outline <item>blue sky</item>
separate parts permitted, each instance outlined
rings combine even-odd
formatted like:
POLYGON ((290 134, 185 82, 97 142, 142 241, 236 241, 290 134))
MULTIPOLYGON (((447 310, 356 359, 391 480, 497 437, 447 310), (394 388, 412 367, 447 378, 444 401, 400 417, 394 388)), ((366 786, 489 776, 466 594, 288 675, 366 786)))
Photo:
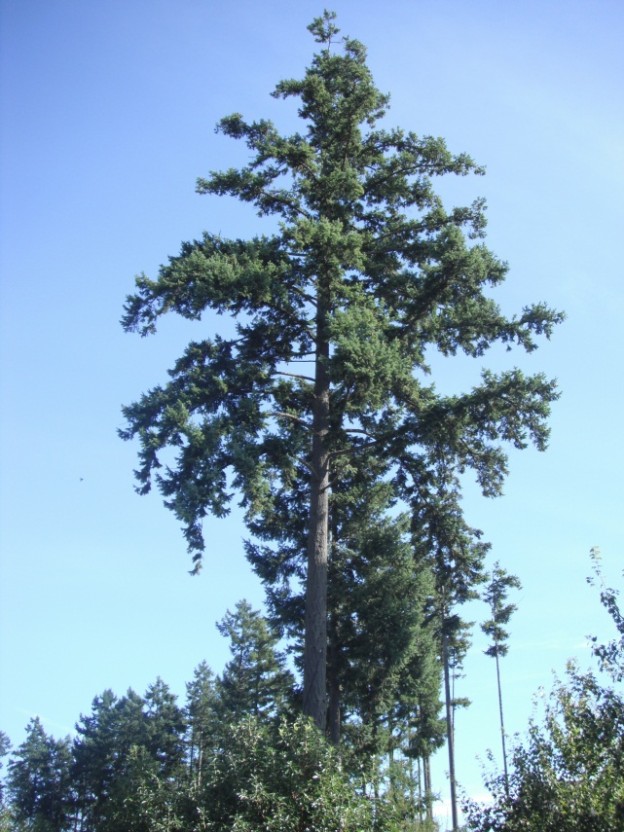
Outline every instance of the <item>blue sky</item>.
MULTIPOLYGON (((124 335, 117 321, 138 272, 154 275, 160 263, 205 229, 243 237, 262 231, 262 224, 245 205, 194 194, 195 177, 246 161, 245 149, 212 129, 220 117, 236 110, 292 129, 294 109, 268 95, 278 79, 301 76, 315 46, 305 27, 323 8, 316 3, 185 0, 132 0, 86 3, 79 0, 0 0, 2 101, 1 212, 1 584, 0 725, 18 744, 29 717, 39 713, 50 732, 63 736, 103 688, 143 690, 159 674, 179 695, 201 659, 220 671, 228 650, 213 624, 243 596, 259 607, 263 593, 242 556, 243 527, 236 510, 227 520, 207 522, 208 554, 201 578, 188 578, 189 563, 177 524, 156 495, 141 499, 132 492, 136 448, 117 439, 122 406, 162 379, 188 339, 215 326, 164 320, 155 338, 124 335)), ((558 377, 563 396, 553 409, 550 450, 513 453, 504 498, 489 502, 467 485, 466 515, 493 545, 492 555, 524 582, 503 672, 509 732, 524 730, 534 692, 574 654, 586 660, 585 635, 608 630, 606 617, 586 581, 589 547, 600 545, 608 578, 619 581, 623 556, 622 509, 623 316, 624 62, 621 52, 624 12, 619 2, 498 2, 449 0, 379 3, 335 0, 342 32, 365 42, 377 86, 393 95, 387 123, 445 138, 453 151, 469 151, 489 175, 440 186, 451 202, 466 202, 483 194, 489 203, 488 245, 512 267, 497 299, 510 312, 539 299, 568 312, 565 324, 533 355, 493 353, 482 361, 436 361, 436 378, 442 390, 465 390, 484 366, 516 365, 558 377)), ((494 666, 485 656, 478 628, 460 692, 475 704, 457 718, 458 778, 471 793, 479 790, 480 774, 474 758, 497 744, 494 666)), ((469 614, 479 622, 486 612, 477 607, 469 614)))

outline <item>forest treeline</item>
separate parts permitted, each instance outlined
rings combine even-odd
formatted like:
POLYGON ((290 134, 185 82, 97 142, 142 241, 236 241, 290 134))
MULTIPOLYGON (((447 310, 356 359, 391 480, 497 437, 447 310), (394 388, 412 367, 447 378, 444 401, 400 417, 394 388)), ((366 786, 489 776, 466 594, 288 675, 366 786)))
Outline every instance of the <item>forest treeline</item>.
MULTIPOLYGON (((279 637, 264 617, 243 601, 217 625, 230 642, 231 658, 219 676, 205 662, 196 667, 182 706, 165 683, 158 678, 142 696, 131 690, 119 698, 109 689, 93 700, 91 712, 79 718, 73 738, 57 739, 47 733, 39 717, 29 721, 24 742, 11 753, 0 797, 0 831, 6 832, 290 832, 433 832, 439 828, 430 812, 434 796, 426 777, 426 759, 442 741, 443 725, 434 706, 429 724, 417 706, 390 707, 371 725, 356 707, 338 747, 327 740, 310 719, 301 716, 301 691, 279 646, 279 637)), ((606 644, 594 639, 592 650, 599 663, 599 674, 570 665, 563 680, 557 680, 540 718, 533 718, 523 743, 516 739, 507 770, 490 773, 487 783, 493 799, 485 805, 464 799, 465 829, 474 832, 614 832, 624 829, 624 698, 620 689, 624 674, 624 618, 618 604, 618 593, 603 582, 597 550, 593 550, 595 582, 599 584, 601 601, 616 627, 616 637, 606 644)), ((0 755, 9 753, 8 737, 0 732, 0 755)))
POLYGON ((425 757, 441 742, 442 726, 438 718, 439 674, 433 664, 429 690, 422 692, 421 705, 410 712, 406 699, 390 694, 372 722, 366 716, 376 707, 364 698, 355 708, 339 750, 326 740, 312 723, 300 716, 301 692, 278 645, 278 636, 265 619, 244 600, 217 626, 229 640, 232 658, 216 677, 206 663, 199 664, 186 688, 186 701, 182 706, 160 678, 142 696, 131 690, 119 698, 109 689, 93 700, 91 712, 79 718, 73 740, 50 737, 37 717, 28 724, 24 742, 15 750, 9 762, 4 811, 7 828, 46 831, 138 832, 142 830, 305 830, 427 829, 427 803, 420 774, 425 757))

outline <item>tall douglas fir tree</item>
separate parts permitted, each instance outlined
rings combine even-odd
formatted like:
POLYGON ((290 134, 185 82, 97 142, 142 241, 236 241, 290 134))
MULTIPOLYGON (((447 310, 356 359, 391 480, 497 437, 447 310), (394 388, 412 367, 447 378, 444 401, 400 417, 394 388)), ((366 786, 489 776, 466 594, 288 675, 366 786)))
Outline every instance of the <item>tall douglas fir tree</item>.
POLYGON ((279 221, 279 231, 247 240, 225 239, 213 232, 184 245, 153 281, 142 274, 126 303, 122 326, 143 335, 154 332, 160 316, 171 311, 194 320, 211 311, 234 318, 238 330, 232 338, 209 332, 205 340, 191 343, 170 372, 170 380, 123 409, 127 424, 121 436, 140 439, 139 491, 146 494, 155 478, 168 506, 180 518, 196 567, 203 554, 202 520, 206 515, 225 516, 233 492, 239 493, 251 531, 273 530, 284 517, 273 544, 284 554, 274 580, 299 573, 305 582, 303 709, 321 728, 325 728, 329 557, 333 498, 344 474, 357 482, 371 466, 402 498, 427 478, 431 460, 443 458, 453 470, 473 469, 485 494, 498 494, 507 468, 501 441, 546 447, 548 406, 557 396, 554 383, 539 375, 525 377, 517 368, 501 373, 484 372, 481 383, 468 392, 443 397, 427 379, 427 351, 480 357, 495 342, 535 349, 535 335, 548 335, 562 316, 542 304, 525 307, 518 315, 508 319, 485 292, 504 281, 507 267, 480 242, 485 224, 483 200, 447 211, 432 187, 433 177, 483 172, 466 154, 452 155, 443 140, 382 126, 389 98, 375 88, 362 43, 338 36, 334 13, 326 12, 308 27, 320 48, 302 79, 280 81, 273 96, 298 99, 301 132, 283 136, 270 121, 247 122, 240 114, 228 115, 218 126, 223 134, 245 142, 252 159, 242 168, 213 173, 197 182, 199 193, 236 197, 279 221), (161 468, 161 452, 175 448, 176 462, 161 468), (299 546, 303 514, 308 555, 299 546))

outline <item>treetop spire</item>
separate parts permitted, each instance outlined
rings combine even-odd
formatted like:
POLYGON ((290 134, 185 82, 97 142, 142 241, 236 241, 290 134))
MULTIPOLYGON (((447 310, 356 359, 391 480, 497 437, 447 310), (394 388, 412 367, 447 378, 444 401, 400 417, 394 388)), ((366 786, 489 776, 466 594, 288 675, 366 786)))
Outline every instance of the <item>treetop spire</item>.
POLYGON ((314 37, 316 43, 326 43, 329 48, 333 39, 339 34, 340 30, 334 23, 337 17, 336 12, 325 9, 322 16, 315 18, 307 27, 314 37))

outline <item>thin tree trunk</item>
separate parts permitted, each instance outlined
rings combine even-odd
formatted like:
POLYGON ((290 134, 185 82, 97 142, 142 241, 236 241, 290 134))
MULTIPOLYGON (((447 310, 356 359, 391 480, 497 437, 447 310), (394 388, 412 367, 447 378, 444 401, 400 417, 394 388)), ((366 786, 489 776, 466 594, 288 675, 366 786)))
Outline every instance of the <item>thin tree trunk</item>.
MULTIPOLYGON (((417 758, 416 763, 417 791, 418 821, 422 824, 423 818, 423 797, 422 774, 422 762, 420 758, 417 758)), ((413 758, 410 758, 410 759, 413 764, 413 758)))
MULTIPOLYGON (((334 606, 328 612, 328 654, 327 661, 328 709, 328 722, 327 731, 330 742, 335 746, 339 745, 341 736, 341 687, 339 679, 340 675, 340 663, 341 655, 337 621, 338 615, 336 607, 338 600, 334 598, 334 606)), ((330 520, 329 556, 328 572, 328 597, 330 593, 331 584, 336 567, 335 558, 335 549, 337 534, 335 517, 331 515, 330 520)))
POLYGON ((505 786, 506 796, 509 797, 509 783, 507 763, 506 746, 504 721, 503 710, 502 692, 498 651, 495 655, 496 664, 497 680, 499 707, 500 721, 501 737, 503 761, 505 786))
MULTIPOLYGON (((376 811, 379 804, 380 792, 380 766, 376 761, 373 776, 374 780, 373 785, 373 792, 375 811, 376 811)), ((369 717, 371 722, 372 732, 372 742, 375 756, 377 756, 378 744, 378 721, 375 712, 371 709, 369 712, 369 717)), ((366 716, 364 720, 366 722, 366 716)))
POLYGON ((431 778, 430 755, 426 754, 423 758, 424 792, 425 790, 426 817, 428 822, 432 824, 433 822, 433 803, 431 778))
POLYGON ((312 718, 320 730, 325 731, 327 706, 326 689, 327 622, 327 542, 329 481, 328 456, 319 437, 315 435, 313 441, 313 460, 314 472, 312 480, 310 522, 308 549, 308 565, 306 591, 303 712, 312 718))
POLYGON ((320 730, 325 731, 327 716, 326 671, 327 655, 327 583, 329 528, 329 454, 327 448, 330 409, 329 382, 326 363, 329 356, 329 347, 326 334, 329 303, 327 293, 319 293, 316 324, 317 336, 315 386, 311 467, 310 518, 308 542, 308 563, 306 589, 303 708, 304 714, 311 717, 320 730))
MULTIPOLYGON (((414 759, 411 755, 408 759, 409 798, 409 800, 413 820, 416 818, 417 814, 420 815, 420 801, 418 801, 418 811, 416 808, 417 803, 416 796, 416 790, 414 766, 414 759)), ((409 744, 409 737, 408 742, 409 744)))
POLYGON ((195 762, 195 729, 194 724, 191 729, 190 745, 189 752, 189 773, 191 784, 193 781, 195 762))
POLYGON ((455 771, 454 738, 452 706, 450 684, 450 678, 447 639, 446 633, 443 632, 442 638, 445 692, 446 707, 447 739, 449 762, 449 773, 451 800, 452 826, 453 832, 458 832, 458 820, 455 771))
POLYGON ((203 746, 199 745, 198 749, 197 764, 196 785, 199 791, 202 784, 202 778, 203 756, 203 746))
POLYGON ((340 741, 341 729, 341 714, 340 687, 338 679, 338 653, 337 636, 334 619, 331 616, 330 623, 328 674, 329 708, 328 709, 328 733, 330 741, 333 745, 338 745, 340 741))

